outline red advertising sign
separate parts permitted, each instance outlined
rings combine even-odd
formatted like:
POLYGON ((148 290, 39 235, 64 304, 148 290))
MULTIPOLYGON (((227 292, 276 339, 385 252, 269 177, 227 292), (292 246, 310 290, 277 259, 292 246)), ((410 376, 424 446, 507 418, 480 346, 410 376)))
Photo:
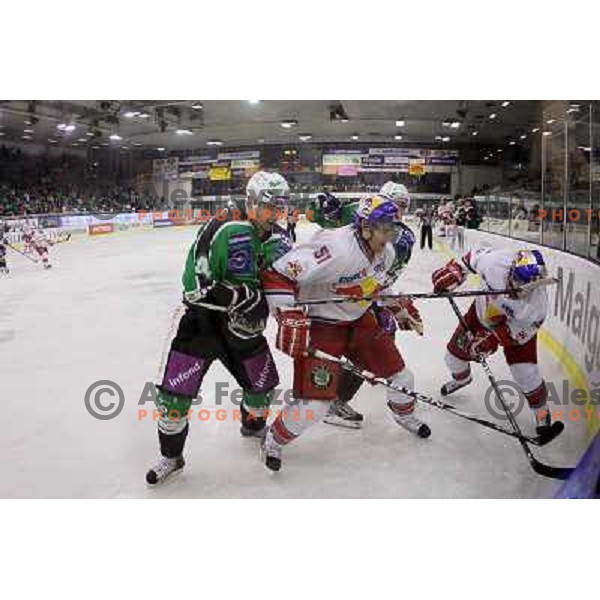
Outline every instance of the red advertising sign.
POLYGON ((114 227, 113 223, 104 223, 100 224, 89 224, 89 235, 97 235, 111 233, 114 231, 114 227))

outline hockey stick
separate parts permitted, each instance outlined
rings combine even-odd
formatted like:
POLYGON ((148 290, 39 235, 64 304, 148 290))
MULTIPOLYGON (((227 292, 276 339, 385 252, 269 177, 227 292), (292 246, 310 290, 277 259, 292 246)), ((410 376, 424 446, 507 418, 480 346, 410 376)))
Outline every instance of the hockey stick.
POLYGON ((61 232, 53 239, 48 240, 52 245, 69 242, 72 236, 71 232, 61 232))
MULTIPOLYGON (((346 358, 333 356, 317 349, 310 349, 308 353, 312 357, 336 363, 340 365, 342 369, 346 370, 358 376, 372 384, 380 384, 386 387, 400 392, 417 400, 433 406, 442 410, 446 410, 461 418, 471 421, 488 428, 512 437, 519 437, 514 431, 497 424, 476 416, 461 411, 452 405, 447 403, 419 393, 402 386, 400 386, 383 377, 378 377, 366 370, 362 370, 346 358)), ((550 435, 548 437, 544 436, 529 437, 523 436, 529 442, 538 446, 542 446, 550 442, 556 436, 550 435)))
POLYGON ((228 313, 229 309, 223 306, 213 304, 201 302, 193 302, 193 303, 189 301, 184 298, 183 303, 186 306, 190 308, 203 308, 219 312, 223 312, 228 313))
POLYGON ((6 242, 6 245, 14 251, 29 259, 30 260, 35 263, 36 263, 40 262, 36 259, 21 251, 8 242, 6 242))
MULTIPOLYGON (((539 474, 547 477, 564 480, 570 476, 574 469, 570 467, 556 467, 544 464, 536 459, 530 449, 527 443, 529 441, 523 434, 514 416, 508 407, 484 354, 479 354, 477 360, 482 366, 498 399, 501 404, 503 409, 506 414, 515 435, 522 447, 534 471, 539 474)), ((467 333, 470 331, 454 299, 450 296, 449 301, 461 325, 467 333)), ((554 429, 560 429, 559 434, 563 426, 558 426, 554 429)))
POLYGON ((507 294, 513 294, 519 291, 518 289, 506 289, 502 290, 468 290, 460 292, 449 292, 438 293, 432 292, 412 293, 384 294, 373 296, 358 296, 336 297, 321 299, 296 300, 295 305, 310 305, 333 304, 349 302, 354 302, 390 300, 395 300, 405 297, 415 299, 437 299, 485 296, 491 296, 507 294))

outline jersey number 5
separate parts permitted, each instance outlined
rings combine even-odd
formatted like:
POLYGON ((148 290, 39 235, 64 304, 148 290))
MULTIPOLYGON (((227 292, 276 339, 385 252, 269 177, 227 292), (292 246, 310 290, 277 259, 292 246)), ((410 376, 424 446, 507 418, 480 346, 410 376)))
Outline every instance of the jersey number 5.
POLYGON ((322 247, 314 251, 314 257, 316 260, 317 264, 320 264, 331 258, 331 255, 329 250, 326 246, 322 246, 322 247))

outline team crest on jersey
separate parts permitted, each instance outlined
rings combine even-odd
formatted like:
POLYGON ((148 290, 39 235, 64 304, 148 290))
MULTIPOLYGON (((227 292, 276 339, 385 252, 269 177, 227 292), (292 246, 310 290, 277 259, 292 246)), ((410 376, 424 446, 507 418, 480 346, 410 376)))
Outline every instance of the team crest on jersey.
POLYGON ((237 274, 249 274, 252 272, 254 255, 249 236, 232 236, 228 245, 228 271, 237 274))
POLYGON ((330 368, 325 364, 320 364, 313 369, 311 373, 311 381, 314 386, 319 389, 323 390, 328 388, 331 383, 332 379, 332 374, 330 368))
POLYGON ((286 264, 286 273, 291 279, 295 279, 302 273, 303 269, 302 265, 297 261, 291 261, 286 264))

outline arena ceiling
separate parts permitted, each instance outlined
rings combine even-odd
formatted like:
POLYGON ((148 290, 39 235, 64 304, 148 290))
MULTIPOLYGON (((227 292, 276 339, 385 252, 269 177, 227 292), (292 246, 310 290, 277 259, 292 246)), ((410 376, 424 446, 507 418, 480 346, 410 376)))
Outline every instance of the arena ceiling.
POLYGON ((503 146, 513 141, 524 144, 532 129, 542 126, 544 103, 540 101, 505 101, 501 100, 455 101, 371 101, 361 100, 323 101, 188 101, 105 100, 101 101, 0 101, 0 140, 61 146, 138 148, 171 150, 198 149, 212 145, 235 146, 255 146, 263 144, 333 143, 354 141, 428 147, 503 146))

